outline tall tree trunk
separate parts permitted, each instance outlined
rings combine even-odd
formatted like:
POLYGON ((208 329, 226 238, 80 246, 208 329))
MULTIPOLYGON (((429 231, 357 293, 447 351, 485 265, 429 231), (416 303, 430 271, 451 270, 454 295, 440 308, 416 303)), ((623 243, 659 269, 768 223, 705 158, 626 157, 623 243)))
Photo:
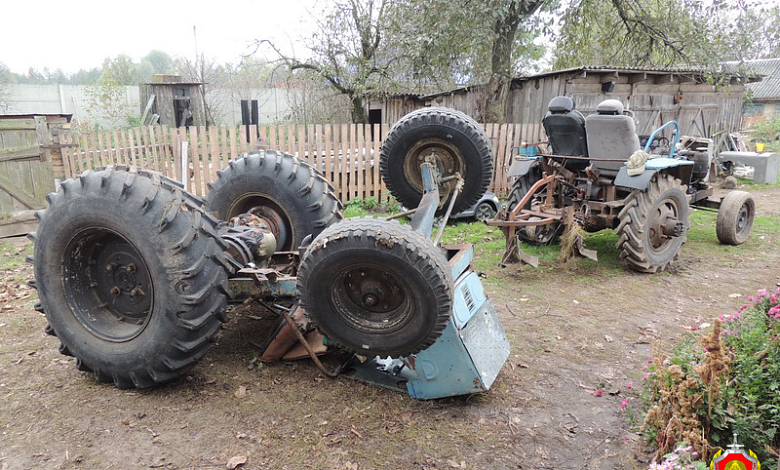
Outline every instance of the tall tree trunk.
POLYGON ((352 122, 356 124, 365 124, 367 121, 365 112, 363 106, 363 97, 358 95, 350 95, 351 105, 352 103, 352 108, 351 112, 352 122))
POLYGON ((484 110, 482 118, 486 122, 505 123, 507 118, 509 97, 513 70, 512 55, 519 25, 535 13, 547 0, 512 0, 505 16, 495 22, 493 28, 494 39, 491 54, 491 75, 485 91, 484 110))

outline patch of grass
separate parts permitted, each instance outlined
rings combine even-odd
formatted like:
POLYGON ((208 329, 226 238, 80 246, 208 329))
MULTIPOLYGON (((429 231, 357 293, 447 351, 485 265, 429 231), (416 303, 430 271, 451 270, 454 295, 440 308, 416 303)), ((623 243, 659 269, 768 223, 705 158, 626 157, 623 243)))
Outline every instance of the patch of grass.
POLYGON ((347 201, 344 205, 344 218, 363 217, 371 215, 385 217, 400 212, 399 205, 394 199, 390 199, 381 204, 375 197, 369 197, 365 198, 354 198, 347 201))
POLYGON ((32 255, 33 245, 29 244, 22 250, 12 244, 0 242, 0 271, 18 269, 26 263, 26 256, 32 255))
POLYGON ((775 237, 780 231, 780 218, 765 216, 757 216, 754 221, 750 236, 745 244, 738 246, 720 244, 717 238, 716 232, 717 214, 713 212, 701 211, 693 211, 690 218, 691 226, 687 233, 687 244, 681 249, 685 252, 699 255, 716 256, 744 253, 749 253, 753 256, 761 256, 760 251, 755 250, 765 243, 763 237, 775 237))

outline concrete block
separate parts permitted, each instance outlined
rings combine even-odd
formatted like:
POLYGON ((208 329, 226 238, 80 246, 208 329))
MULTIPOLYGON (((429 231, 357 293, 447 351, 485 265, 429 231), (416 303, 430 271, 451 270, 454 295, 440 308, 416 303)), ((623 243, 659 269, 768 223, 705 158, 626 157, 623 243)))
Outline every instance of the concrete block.
POLYGON ((718 159, 719 162, 730 162, 735 165, 740 164, 753 167, 755 170, 753 181, 757 183, 764 184, 776 184, 778 180, 778 175, 780 168, 780 157, 777 153, 767 152, 759 153, 749 152, 724 151, 719 154, 718 159))

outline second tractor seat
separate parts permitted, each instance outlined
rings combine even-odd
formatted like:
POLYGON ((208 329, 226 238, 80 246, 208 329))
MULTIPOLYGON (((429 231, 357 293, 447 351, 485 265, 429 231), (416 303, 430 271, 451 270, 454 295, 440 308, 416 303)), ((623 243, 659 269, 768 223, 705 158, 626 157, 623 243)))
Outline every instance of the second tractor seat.
POLYGON ((593 166, 597 168, 604 174, 614 176, 634 152, 641 149, 635 123, 632 117, 623 114, 623 105, 619 100, 610 99, 601 102, 597 107, 597 114, 588 115, 585 121, 585 125, 588 137, 587 141, 589 157, 594 158, 604 158, 619 159, 624 161, 592 161, 593 166))
MULTIPOLYGON (((548 111, 542 121, 544 128, 549 140, 551 153, 555 155, 582 156, 588 156, 588 148, 585 124, 585 118, 575 107, 575 103, 570 97, 562 96, 556 96, 548 103, 548 111)), ((588 165, 588 160, 565 160, 565 167, 574 170, 583 168, 588 165)))

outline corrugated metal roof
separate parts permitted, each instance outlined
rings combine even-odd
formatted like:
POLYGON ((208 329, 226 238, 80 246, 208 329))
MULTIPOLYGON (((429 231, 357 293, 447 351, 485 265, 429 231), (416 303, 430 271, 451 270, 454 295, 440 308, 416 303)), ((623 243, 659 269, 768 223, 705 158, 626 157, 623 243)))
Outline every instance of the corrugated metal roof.
MULTIPOLYGON (((573 73, 585 73, 589 72, 600 73, 639 74, 642 73, 652 75, 684 75, 702 77, 712 70, 703 67, 699 68, 692 67, 686 68, 677 68, 673 67, 661 68, 647 68, 615 66, 600 65, 598 66, 584 66, 541 73, 513 78, 513 82, 521 82, 554 75, 573 73)), ((416 99, 425 100, 433 99, 439 96, 462 93, 483 87, 485 84, 474 84, 476 85, 464 86, 451 90, 425 95, 418 95, 416 99)), ((735 68, 730 74, 731 79, 742 79, 746 81, 750 84, 755 81, 762 80, 760 76, 747 74, 735 68)), ((392 95, 388 97, 397 97, 400 95, 392 95)))
POLYGON ((742 66, 747 68, 752 72, 764 76, 762 81, 748 84, 747 87, 752 93, 753 100, 780 100, 780 58, 774 59, 764 59, 752 60, 741 62, 727 62, 728 65, 737 67, 742 66))
MULTIPOLYGON (((521 77, 517 77, 513 80, 530 80, 547 76, 566 73, 581 72, 586 72, 607 73, 614 72, 624 74, 640 73, 660 75, 670 74, 677 75, 688 75, 703 76, 708 73, 712 72, 712 69, 703 67, 690 67, 686 68, 674 67, 667 67, 649 68, 620 66, 600 65, 595 66, 591 65, 559 70, 521 77)), ((733 70, 729 74, 732 79, 745 79, 749 82, 761 79, 759 77, 742 73, 738 70, 733 70)))

